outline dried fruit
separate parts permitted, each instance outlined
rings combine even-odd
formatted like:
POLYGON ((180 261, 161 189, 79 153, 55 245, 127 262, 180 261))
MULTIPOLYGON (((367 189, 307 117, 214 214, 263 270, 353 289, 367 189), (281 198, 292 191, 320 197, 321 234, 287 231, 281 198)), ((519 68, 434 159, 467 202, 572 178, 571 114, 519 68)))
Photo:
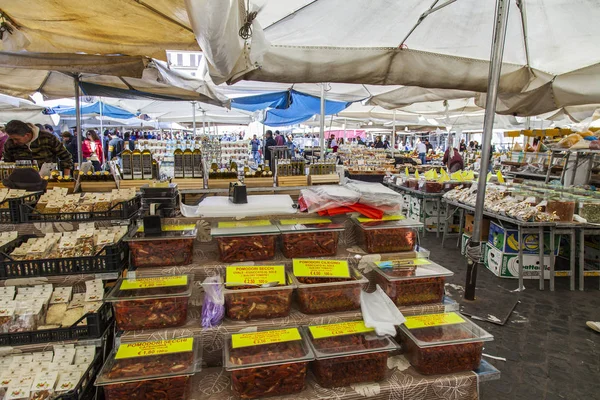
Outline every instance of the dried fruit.
POLYGON ((328 278, 296 277, 300 283, 313 286, 298 287, 296 291, 300 311, 306 314, 314 314, 338 312, 355 310, 360 308, 360 300, 361 282, 348 283, 356 278, 328 278), (324 285, 325 283, 341 282, 341 285, 324 285))
MULTIPOLYGON (((378 253, 397 252, 412 251, 417 243, 417 234, 415 229, 411 228, 395 228, 391 229, 363 229, 365 239, 366 251, 369 253, 378 253)), ((362 226, 368 226, 372 223, 366 223, 362 226)), ((378 224, 377 222, 372 224, 378 224)))
POLYGON ((268 288, 256 288, 253 286, 238 286, 227 288, 225 295, 226 313, 228 318, 235 320, 246 320, 258 318, 274 318, 287 316, 290 312, 292 295, 293 291, 292 287, 279 290, 275 290, 268 288), (243 292, 236 293, 233 291, 245 289, 243 292))
POLYGON ((193 248, 194 238, 190 239, 175 239, 132 241, 129 242, 129 246, 132 256, 132 262, 135 267, 177 266, 190 264, 193 259, 193 248))
POLYGON ((267 260, 272 259, 275 255, 275 251, 276 235, 252 235, 250 236, 222 237, 217 237, 219 253, 219 260, 223 262, 232 262, 255 261, 267 260))
POLYGON ((290 258, 331 256, 336 255, 339 235, 338 232, 312 232, 307 233, 294 233, 282 235, 282 251, 285 257, 290 258))

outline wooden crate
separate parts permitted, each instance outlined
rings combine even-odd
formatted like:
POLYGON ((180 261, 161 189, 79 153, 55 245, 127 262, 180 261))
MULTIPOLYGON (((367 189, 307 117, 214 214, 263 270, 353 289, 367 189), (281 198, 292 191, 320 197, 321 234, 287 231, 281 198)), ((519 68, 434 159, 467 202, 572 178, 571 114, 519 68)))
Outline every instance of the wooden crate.
POLYGON ((177 184, 179 190, 196 189, 203 189, 204 187, 204 180, 201 178, 175 178, 171 180, 171 182, 177 184))
POLYGON ((273 177, 266 177, 262 178, 245 178, 244 180, 244 184, 248 187, 273 187, 274 182, 273 177))
POLYGON ((238 179, 208 179, 208 188, 211 189, 221 189, 226 188, 224 189, 229 189, 229 186, 230 182, 238 182, 238 179))
POLYGON ((80 188, 81 192, 94 192, 99 193, 110 192, 114 189, 117 189, 116 183, 114 182, 80 182, 80 188))
POLYGON ((308 180, 307 176, 281 176, 277 178, 277 186, 280 187, 288 187, 303 186, 307 186, 308 184, 308 180))
POLYGON ((337 174, 328 174, 326 175, 309 175, 308 179, 309 185, 318 185, 335 184, 339 184, 339 175, 337 174))
POLYGON ((74 182, 48 182, 47 189, 47 190, 51 190, 54 188, 67 188, 68 190, 68 194, 70 194, 74 193, 76 182, 72 181, 74 182))
POLYGON ((145 185, 150 184, 154 182, 154 180, 141 180, 137 179, 139 180, 120 180, 119 184, 119 188, 122 189, 134 188, 137 192, 141 191, 140 188, 145 185))

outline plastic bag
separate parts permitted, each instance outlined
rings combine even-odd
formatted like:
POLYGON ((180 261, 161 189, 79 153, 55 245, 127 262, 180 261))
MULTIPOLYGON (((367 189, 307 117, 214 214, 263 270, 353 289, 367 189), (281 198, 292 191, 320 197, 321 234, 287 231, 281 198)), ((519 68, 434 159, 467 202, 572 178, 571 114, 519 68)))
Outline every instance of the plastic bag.
POLYGON ((326 185, 322 186, 317 186, 301 190, 301 197, 306 205, 309 212, 313 213, 333 208, 355 205, 360 199, 360 194, 357 192, 343 186, 335 185, 326 185))
POLYGON ((592 150, 600 150, 600 141, 596 140, 593 140, 595 141, 590 142, 589 149, 592 150))
POLYGON ((202 327, 209 328, 219 325, 222 321, 225 315, 225 310, 223 289, 220 276, 207 277, 202 284, 205 294, 202 309, 202 327))
POLYGON ((574 133, 576 134, 571 134, 563 138, 558 142, 558 146, 564 148, 570 148, 578 142, 584 139, 581 135, 574 133))
POLYGON ((379 209, 387 214, 396 214, 402 212, 403 197, 396 192, 380 183, 366 182, 348 179, 344 182, 346 187, 359 193, 360 197, 358 203, 379 209))
POLYGON ((361 309, 364 322, 367 327, 374 328, 377 335, 385 335, 396 336, 396 326, 403 324, 406 320, 397 307, 385 292, 377 284, 376 289, 372 294, 361 291, 360 303, 361 301, 361 309))

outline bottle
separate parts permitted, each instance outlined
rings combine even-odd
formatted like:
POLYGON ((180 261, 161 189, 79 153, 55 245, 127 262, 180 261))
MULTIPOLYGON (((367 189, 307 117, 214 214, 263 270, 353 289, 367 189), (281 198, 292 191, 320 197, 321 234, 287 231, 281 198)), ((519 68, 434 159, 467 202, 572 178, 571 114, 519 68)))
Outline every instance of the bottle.
POLYGON ((174 152, 174 177, 177 178, 184 178, 184 167, 183 150, 179 147, 177 147, 174 152))
POLYGON ((126 146, 126 150, 125 150, 121 153, 122 163, 122 176, 124 180, 129 180, 133 179, 132 152, 126 146))

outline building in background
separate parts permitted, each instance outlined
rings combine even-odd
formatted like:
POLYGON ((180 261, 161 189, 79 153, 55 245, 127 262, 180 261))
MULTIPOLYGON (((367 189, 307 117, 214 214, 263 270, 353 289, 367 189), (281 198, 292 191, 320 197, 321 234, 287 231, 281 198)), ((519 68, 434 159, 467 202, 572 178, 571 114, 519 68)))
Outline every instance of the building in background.
POLYGON ((192 76, 196 76, 196 72, 200 63, 202 56, 202 52, 184 51, 167 51, 167 57, 169 64, 173 69, 183 71, 189 72, 192 76))

